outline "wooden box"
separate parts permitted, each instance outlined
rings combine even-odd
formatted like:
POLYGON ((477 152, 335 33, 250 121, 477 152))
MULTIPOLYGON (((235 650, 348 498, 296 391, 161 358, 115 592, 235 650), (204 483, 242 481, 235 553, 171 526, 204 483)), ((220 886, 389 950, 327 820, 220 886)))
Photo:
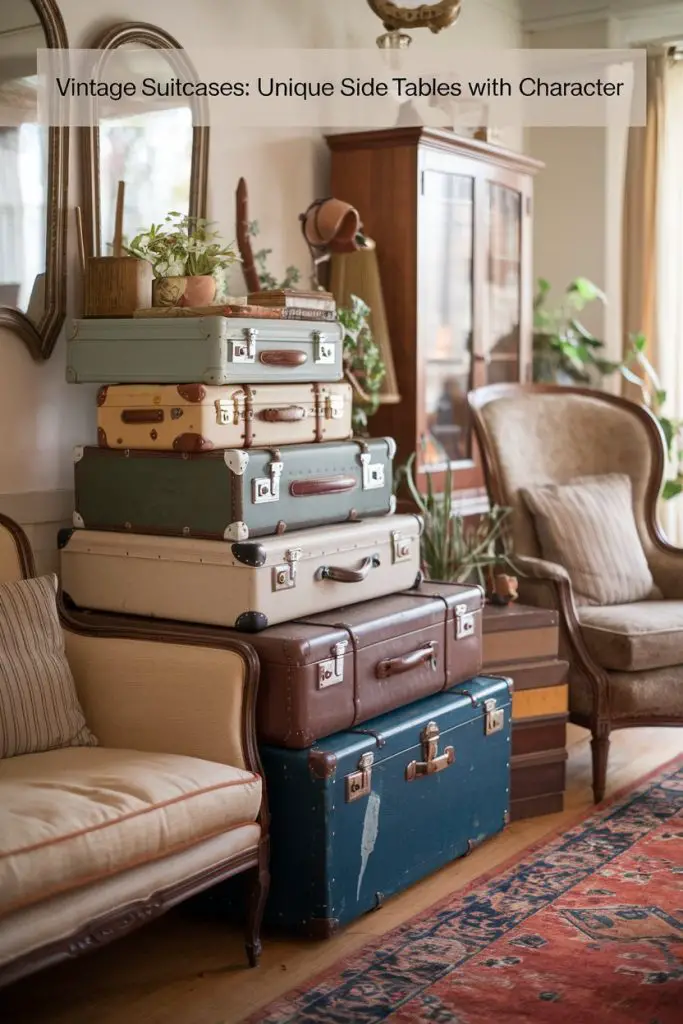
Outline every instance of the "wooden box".
POLYGON ((558 657, 559 637, 558 614, 551 611, 513 604, 503 608, 488 605, 485 609, 483 623, 483 671, 492 674, 505 674, 514 680, 512 738, 511 821, 563 810, 566 760, 566 726, 568 715, 567 663, 558 657))

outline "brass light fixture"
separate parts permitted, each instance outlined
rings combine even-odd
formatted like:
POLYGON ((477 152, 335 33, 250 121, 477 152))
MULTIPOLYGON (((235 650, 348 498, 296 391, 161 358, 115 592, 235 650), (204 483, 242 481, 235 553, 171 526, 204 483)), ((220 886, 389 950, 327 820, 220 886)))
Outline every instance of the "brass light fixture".
POLYGON ((366 0, 374 13, 382 22, 386 32, 377 38, 377 46, 382 49, 407 49, 413 38, 402 30, 406 29, 429 28, 431 32, 436 33, 454 24, 460 15, 462 0, 438 0, 415 7, 401 7, 389 0, 366 0))

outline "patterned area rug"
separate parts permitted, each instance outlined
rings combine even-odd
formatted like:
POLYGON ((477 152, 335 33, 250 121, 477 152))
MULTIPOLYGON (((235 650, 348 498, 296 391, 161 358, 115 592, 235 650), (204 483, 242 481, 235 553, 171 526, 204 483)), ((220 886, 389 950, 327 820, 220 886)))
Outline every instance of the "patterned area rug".
POLYGON ((482 879, 368 945, 321 976, 250 1017, 245 1024, 432 1024, 493 1024, 501 1021, 564 1024, 679 1024, 683 1019, 683 756, 563 834, 521 855, 522 859, 482 879))

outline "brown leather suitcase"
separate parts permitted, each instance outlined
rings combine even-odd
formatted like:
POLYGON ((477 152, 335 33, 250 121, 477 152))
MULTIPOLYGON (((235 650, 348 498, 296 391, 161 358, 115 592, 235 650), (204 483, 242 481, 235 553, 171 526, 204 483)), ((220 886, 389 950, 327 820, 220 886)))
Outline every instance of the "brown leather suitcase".
POLYGON ((425 582, 417 589, 312 616, 270 628, 250 637, 261 663, 257 716, 259 739, 264 743, 300 750, 331 734, 357 726, 371 718, 453 686, 480 674, 482 662, 482 623, 483 591, 477 586, 425 582))

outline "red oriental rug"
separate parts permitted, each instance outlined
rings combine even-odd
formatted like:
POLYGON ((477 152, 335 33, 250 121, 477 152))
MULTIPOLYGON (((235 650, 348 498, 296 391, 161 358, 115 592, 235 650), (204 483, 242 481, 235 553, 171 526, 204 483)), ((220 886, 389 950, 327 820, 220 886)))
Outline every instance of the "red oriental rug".
POLYGON ((521 859, 483 878, 362 949, 321 976, 250 1017, 246 1024, 374 1024, 493 1024, 515 1022, 546 1024, 679 1024, 683 1019, 683 756, 559 836, 523 853, 521 859))

